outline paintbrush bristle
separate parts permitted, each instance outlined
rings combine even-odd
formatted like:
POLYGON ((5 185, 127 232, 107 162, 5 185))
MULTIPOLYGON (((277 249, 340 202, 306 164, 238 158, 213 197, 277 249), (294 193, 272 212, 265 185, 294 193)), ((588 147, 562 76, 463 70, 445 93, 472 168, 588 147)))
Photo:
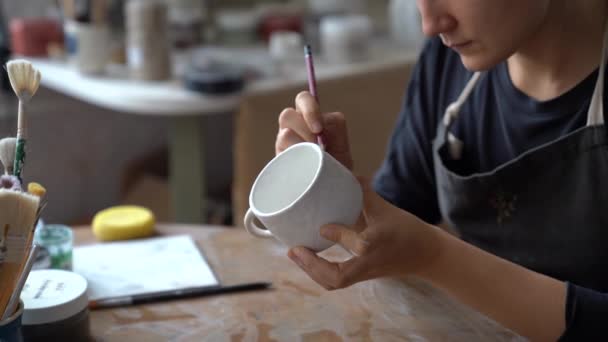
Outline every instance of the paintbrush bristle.
POLYGON ((28 61, 20 59, 10 61, 6 64, 6 68, 12 88, 20 101, 27 102, 31 99, 39 88, 41 76, 39 71, 28 61))
POLYGON ((39 197, 23 192, 5 189, 0 189, 0 227, 4 227, 5 225, 9 225, 9 234, 16 232, 27 232, 31 230, 35 222, 39 204, 39 197))
POLYGON ((6 308, 14 291, 15 287, 23 266, 24 259, 30 246, 33 228, 36 220, 39 203, 39 198, 30 194, 19 191, 0 189, 0 254, 2 254, 2 264, 0 268, 0 311, 6 313, 6 308))
POLYGON ((13 173, 13 169, 15 154, 16 145, 17 139, 13 137, 5 138, 0 140, 0 161, 3 165, 4 169, 4 173, 10 175, 13 173))

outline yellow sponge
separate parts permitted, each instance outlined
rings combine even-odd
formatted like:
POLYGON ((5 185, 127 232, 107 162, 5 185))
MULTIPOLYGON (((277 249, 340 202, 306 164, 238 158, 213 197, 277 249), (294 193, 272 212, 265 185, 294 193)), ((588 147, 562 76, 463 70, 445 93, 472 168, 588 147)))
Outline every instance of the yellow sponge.
POLYGON ((118 206, 103 210, 96 214, 93 220, 92 229, 94 234, 98 240, 105 241, 122 240, 138 238, 150 236, 154 233, 155 218, 152 212, 145 208, 137 206, 118 206))

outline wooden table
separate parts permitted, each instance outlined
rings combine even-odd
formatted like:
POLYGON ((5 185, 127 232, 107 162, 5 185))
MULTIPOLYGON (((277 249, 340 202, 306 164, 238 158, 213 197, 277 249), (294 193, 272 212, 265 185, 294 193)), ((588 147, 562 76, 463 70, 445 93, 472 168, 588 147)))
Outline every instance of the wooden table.
MULTIPOLYGON (((253 238, 240 228, 229 229, 218 227, 174 225, 162 225, 157 229, 163 234, 189 234, 195 238, 223 284, 230 284, 253 281, 273 281, 274 290, 226 295, 96 311, 91 312, 91 327, 95 341, 143 341, 147 342, 164 341, 418 341, 510 341, 522 339, 471 310, 467 309, 419 281, 390 279, 364 282, 343 290, 328 292, 312 281, 286 257, 286 248, 273 241, 253 238)), ((75 229, 76 244, 95 243, 94 239, 89 229, 75 229)), ((345 256, 341 248, 333 248, 326 254, 331 258, 341 258, 345 256)))

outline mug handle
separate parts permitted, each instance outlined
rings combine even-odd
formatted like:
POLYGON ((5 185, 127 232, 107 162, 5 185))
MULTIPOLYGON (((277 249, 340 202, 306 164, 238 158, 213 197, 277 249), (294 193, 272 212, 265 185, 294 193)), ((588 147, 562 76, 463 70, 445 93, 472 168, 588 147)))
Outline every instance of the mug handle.
POLYGON ((255 224, 254 219, 256 218, 254 214, 251 209, 248 209, 248 210, 245 216, 244 223, 246 230, 251 234, 258 237, 265 238, 269 238, 273 237, 272 233, 269 230, 260 228, 255 224))

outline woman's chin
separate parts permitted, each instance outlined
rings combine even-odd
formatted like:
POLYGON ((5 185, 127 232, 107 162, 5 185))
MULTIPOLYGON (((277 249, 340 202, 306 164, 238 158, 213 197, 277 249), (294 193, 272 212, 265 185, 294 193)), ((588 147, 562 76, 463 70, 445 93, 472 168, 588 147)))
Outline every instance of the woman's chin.
POLYGON ((471 52, 469 53, 459 53, 462 62, 465 68, 473 72, 482 71, 489 70, 506 59, 494 56, 487 55, 481 52, 471 52))

